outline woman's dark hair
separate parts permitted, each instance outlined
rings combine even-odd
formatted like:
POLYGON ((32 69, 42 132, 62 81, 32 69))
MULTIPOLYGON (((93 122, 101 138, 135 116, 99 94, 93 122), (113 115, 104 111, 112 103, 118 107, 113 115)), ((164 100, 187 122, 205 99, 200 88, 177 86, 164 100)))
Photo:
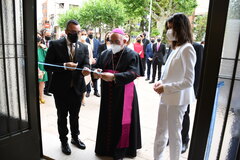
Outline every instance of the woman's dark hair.
POLYGON ((170 17, 166 20, 165 27, 166 32, 169 28, 168 25, 168 23, 171 23, 172 25, 173 20, 172 16, 170 17))
POLYGON ((127 42, 125 43, 128 45, 129 45, 131 41, 131 37, 130 34, 127 33, 124 35, 129 37, 129 38, 127 42))
MULTIPOLYGON (((106 43, 107 42, 107 38, 111 32, 112 31, 108 31, 105 33, 105 37, 104 42, 106 43)), ((109 36, 109 38, 110 38, 110 37, 109 36)))
POLYGON ((172 47, 175 48, 175 47, 183 44, 187 42, 192 43, 192 35, 190 22, 187 16, 181 13, 177 13, 175 14, 169 18, 167 23, 168 23, 172 24, 173 34, 176 37, 177 41, 173 41, 172 43, 172 47))

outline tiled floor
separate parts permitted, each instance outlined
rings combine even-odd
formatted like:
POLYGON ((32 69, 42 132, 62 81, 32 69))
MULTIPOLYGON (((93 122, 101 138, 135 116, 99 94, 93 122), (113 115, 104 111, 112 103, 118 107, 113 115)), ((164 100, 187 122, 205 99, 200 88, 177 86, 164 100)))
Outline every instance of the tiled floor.
MULTIPOLYGON (((60 146, 60 142, 58 138, 57 125, 57 119, 55 106, 53 97, 46 97, 46 104, 40 105, 41 109, 41 125, 42 129, 43 151, 44 155, 52 158, 58 160, 111 160, 111 158, 105 157, 97 157, 94 152, 96 135, 98 118, 99 112, 99 108, 100 98, 96 97, 91 93, 90 97, 86 99, 86 105, 82 106, 79 117, 81 135, 80 133, 80 139, 86 144, 87 148, 86 150, 79 150, 74 146, 70 144, 73 153, 69 156, 64 155, 61 151, 60 146)), ((159 96, 153 90, 153 84, 149 84, 143 77, 136 80, 135 79, 135 83, 137 88, 140 107, 141 130, 142 132, 142 149, 138 150, 138 155, 134 160, 153 160, 153 144, 154 140, 157 117, 159 102, 159 96)), ((191 126, 193 121, 195 110, 194 105, 191 109, 191 126)), ((166 160, 169 160, 168 146, 165 153, 166 155, 166 160)), ((182 160, 187 159, 188 152, 182 155, 182 160)), ((125 159, 128 160, 128 158, 125 159)))

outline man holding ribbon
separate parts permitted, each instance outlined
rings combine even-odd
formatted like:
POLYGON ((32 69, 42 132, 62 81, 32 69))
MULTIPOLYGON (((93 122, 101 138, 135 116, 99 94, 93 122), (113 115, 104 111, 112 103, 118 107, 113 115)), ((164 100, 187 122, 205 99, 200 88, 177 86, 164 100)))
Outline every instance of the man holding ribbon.
POLYGON ((50 86, 50 92, 53 93, 57 110, 58 121, 57 119, 59 136, 61 142, 62 148, 62 152, 67 155, 71 155, 71 150, 68 144, 68 140, 67 136, 68 132, 67 123, 67 117, 69 112, 69 116, 71 135, 72 138, 71 143, 77 147, 81 149, 85 149, 87 147, 85 145, 78 137, 80 133, 79 129, 79 125, 78 121, 80 108, 83 94, 86 90, 86 86, 85 84, 84 77, 90 73, 89 66, 89 58, 88 47, 82 43, 78 41, 78 35, 80 31, 80 27, 79 23, 75 20, 71 20, 67 22, 65 33, 68 35, 64 38, 55 41, 51 41, 51 43, 46 55, 45 64, 45 70, 53 72, 52 78, 52 82, 50 86))
POLYGON ((114 158, 114 160, 118 160, 127 157, 136 157, 136 150, 141 148, 141 136, 139 114, 138 100, 137 95, 136 89, 133 81, 138 77, 143 75, 143 71, 139 54, 125 46, 126 41, 125 37, 125 33, 120 29, 114 29, 110 37, 111 49, 108 49, 102 52, 97 61, 96 66, 98 72, 102 70, 102 73, 98 73, 94 72, 94 76, 97 78, 101 78, 101 99, 99 119, 95 152, 99 156, 109 156, 114 158))

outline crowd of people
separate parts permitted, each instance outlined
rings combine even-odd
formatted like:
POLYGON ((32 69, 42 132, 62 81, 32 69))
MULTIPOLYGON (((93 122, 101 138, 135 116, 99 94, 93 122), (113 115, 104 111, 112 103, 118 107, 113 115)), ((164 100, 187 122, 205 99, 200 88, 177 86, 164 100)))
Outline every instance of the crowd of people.
POLYGON ((101 98, 95 152, 97 156, 109 156, 114 158, 114 160, 118 160, 128 157, 132 158, 137 156, 137 149, 142 148, 141 137, 141 130, 139 108, 136 88, 133 80, 144 75, 146 69, 146 81, 150 80, 149 83, 155 83, 153 87, 153 91, 160 95, 160 100, 158 118, 154 148, 154 160, 163 160, 163 151, 168 144, 170 148, 170 160, 180 160, 180 154, 185 152, 188 148, 189 138, 188 132, 189 128, 189 120, 190 104, 194 102, 198 94, 198 85, 201 68, 203 48, 201 44, 193 43, 190 23, 187 17, 183 14, 177 14, 173 15, 166 20, 166 34, 169 44, 163 44, 160 36, 146 38, 146 32, 139 35, 132 41, 132 36, 126 33, 122 29, 116 28, 106 33, 103 42, 99 41, 99 36, 94 38, 94 29, 85 30, 80 28, 79 23, 75 20, 68 21, 65 31, 58 40, 52 40, 48 30, 43 30, 37 34, 38 58, 39 65, 38 66, 39 90, 39 99, 40 103, 45 103, 43 94, 54 97, 57 113, 57 119, 59 137, 61 144, 62 152, 67 155, 71 154, 67 136, 68 132, 67 123, 68 112, 69 117, 71 136, 71 143, 81 149, 86 149, 85 145, 79 138, 80 133, 78 119, 81 106, 85 105, 86 98, 90 97, 91 90, 94 90, 93 95, 101 98), (166 48, 167 45, 171 47, 166 48), (101 81, 99 85, 99 78, 101 81), (100 86, 101 95, 99 91, 100 86))

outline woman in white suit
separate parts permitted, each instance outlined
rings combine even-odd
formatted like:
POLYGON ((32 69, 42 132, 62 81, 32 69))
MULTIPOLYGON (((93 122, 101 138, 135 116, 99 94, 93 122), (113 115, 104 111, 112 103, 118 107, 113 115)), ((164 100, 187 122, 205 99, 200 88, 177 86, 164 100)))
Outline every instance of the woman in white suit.
POLYGON ((196 56, 195 51, 192 45, 192 39, 191 26, 189 21, 187 17, 183 14, 177 13, 179 14, 175 14, 167 20, 167 26, 168 28, 166 36, 171 43, 172 49, 173 49, 165 65, 165 68, 160 81, 159 81, 154 85, 154 89, 161 97, 158 116, 158 120, 154 145, 154 160, 164 160, 163 153, 165 147, 169 138, 170 154, 170 160, 179 160, 180 158, 182 143, 181 135, 183 116, 186 110, 188 105, 195 101, 195 97, 193 88, 194 76, 194 68, 196 61, 196 56))

